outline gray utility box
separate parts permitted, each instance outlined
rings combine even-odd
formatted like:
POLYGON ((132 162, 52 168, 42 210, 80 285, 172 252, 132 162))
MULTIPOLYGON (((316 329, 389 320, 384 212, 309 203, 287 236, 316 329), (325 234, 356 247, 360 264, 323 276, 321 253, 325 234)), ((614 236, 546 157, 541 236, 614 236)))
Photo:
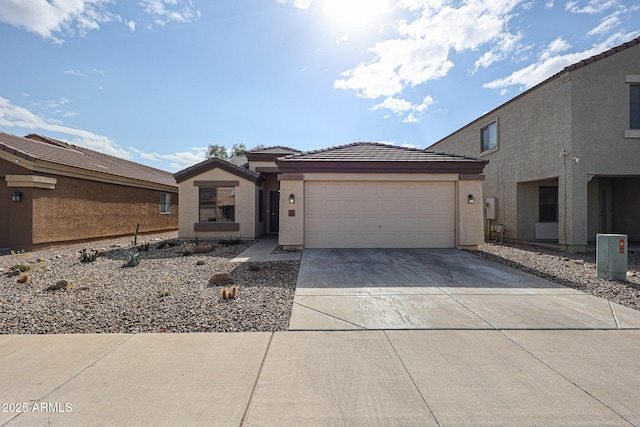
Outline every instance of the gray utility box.
POLYGON ((597 277, 603 278, 609 280, 620 280, 624 281, 628 278, 626 277, 628 262, 628 236, 621 234, 597 234, 596 239, 596 255, 597 277))

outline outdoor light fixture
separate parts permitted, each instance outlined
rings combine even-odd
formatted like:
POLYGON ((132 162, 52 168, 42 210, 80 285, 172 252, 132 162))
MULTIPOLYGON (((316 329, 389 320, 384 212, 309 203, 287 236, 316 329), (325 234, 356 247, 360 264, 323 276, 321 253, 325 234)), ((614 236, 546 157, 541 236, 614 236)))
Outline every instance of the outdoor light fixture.
POLYGON ((12 201, 14 202, 18 202, 22 199, 23 195, 23 193, 19 191, 15 191, 12 195, 12 201))
POLYGON ((474 204, 475 202, 474 196, 471 194, 469 194, 468 197, 468 204, 474 204))
POLYGON ((290 194, 289 198, 289 202, 290 204, 294 204, 295 202, 295 198, 294 194, 290 194))

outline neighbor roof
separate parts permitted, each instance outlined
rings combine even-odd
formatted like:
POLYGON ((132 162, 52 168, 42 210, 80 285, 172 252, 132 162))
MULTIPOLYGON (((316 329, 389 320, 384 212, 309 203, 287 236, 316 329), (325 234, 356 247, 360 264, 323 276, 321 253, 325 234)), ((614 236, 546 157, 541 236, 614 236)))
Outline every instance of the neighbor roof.
POLYGON ((214 157, 194 165, 175 173, 173 175, 178 183, 179 183, 208 171, 212 169, 219 168, 237 176, 258 184, 262 183, 263 179, 259 173, 253 171, 219 158, 214 157))
POLYGON ((125 178, 152 183, 177 187, 176 183, 171 173, 112 156, 41 135, 33 134, 22 137, 0 132, 0 150, 7 152, 37 164, 48 163, 66 166, 92 172, 97 175, 102 174, 125 178))
POLYGON ((292 154, 300 153, 302 151, 284 146, 272 146, 250 151, 246 155, 249 161, 266 161, 273 162, 276 158, 292 154))
POLYGON ((469 157, 423 150, 379 143, 365 142, 359 142, 351 144, 331 147, 326 149, 304 152, 276 159, 276 163, 282 172, 351 172, 392 173, 446 173, 481 174, 488 161, 469 157))

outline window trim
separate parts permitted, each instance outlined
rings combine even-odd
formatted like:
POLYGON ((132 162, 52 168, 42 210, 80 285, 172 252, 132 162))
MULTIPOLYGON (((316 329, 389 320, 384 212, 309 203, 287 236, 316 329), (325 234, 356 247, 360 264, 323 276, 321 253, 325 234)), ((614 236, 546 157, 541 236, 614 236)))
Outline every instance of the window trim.
POLYGON ((171 210, 171 193, 161 192, 160 195, 160 214, 163 215, 169 215, 172 213, 171 210))
POLYGON ((499 127, 498 118, 496 117, 483 123, 480 127, 480 155, 486 155, 498 151, 500 146, 499 135, 499 127), (491 127, 493 125, 495 125, 495 147, 490 148, 483 150, 484 146, 483 145, 483 131, 491 127))

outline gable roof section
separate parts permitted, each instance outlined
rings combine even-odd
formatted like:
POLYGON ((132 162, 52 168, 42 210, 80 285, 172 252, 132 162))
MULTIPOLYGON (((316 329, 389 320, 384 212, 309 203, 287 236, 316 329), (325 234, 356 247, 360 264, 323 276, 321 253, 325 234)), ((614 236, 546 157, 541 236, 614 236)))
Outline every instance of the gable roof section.
POLYGON ((521 98, 534 91, 540 87, 558 78, 566 73, 574 71, 595 62, 611 56, 619 52, 640 44, 640 36, 629 41, 598 54, 565 67, 559 72, 550 77, 497 107, 477 118, 471 122, 448 135, 431 145, 429 148, 434 146, 462 130, 491 115, 505 106, 521 98))
POLYGON ((246 155, 249 162, 254 161, 274 161, 276 158, 299 153, 302 151, 295 149, 283 146, 273 146, 260 149, 249 151, 246 155))
POLYGON ((58 173, 63 174, 59 166, 85 171, 82 175, 84 179, 94 179, 100 181, 105 181, 99 177, 109 176, 119 178, 126 178, 133 181, 128 183, 135 186, 134 182, 139 182, 143 187, 145 182, 156 185, 178 187, 171 173, 85 148, 77 146, 61 141, 36 134, 32 134, 22 137, 0 132, 0 150, 25 159, 37 165, 56 165, 58 170, 46 170, 46 172, 54 174, 58 173))
POLYGON ((481 174, 488 161, 468 157, 378 143, 364 142, 358 142, 350 144, 332 147, 325 149, 299 153, 276 159, 276 163, 281 171, 289 173, 316 172, 361 173, 445 173, 468 174, 481 174))
POLYGON ((263 182, 263 177, 258 173, 232 163, 226 160, 214 157, 189 167, 173 174, 177 182, 179 183, 213 169, 218 168, 259 185, 263 182))

